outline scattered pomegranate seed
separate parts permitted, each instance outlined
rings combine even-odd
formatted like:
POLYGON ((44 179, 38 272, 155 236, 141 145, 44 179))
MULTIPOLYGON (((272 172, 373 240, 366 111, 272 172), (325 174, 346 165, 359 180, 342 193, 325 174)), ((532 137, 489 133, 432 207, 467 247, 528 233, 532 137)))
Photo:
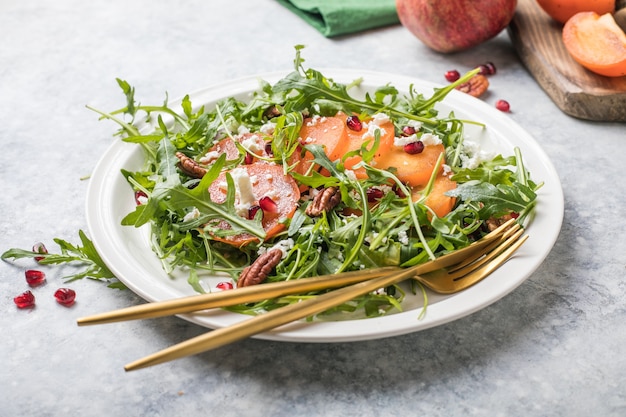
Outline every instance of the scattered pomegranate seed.
POLYGON ((267 142, 265 145, 265 153, 269 156, 273 156, 273 152, 271 142, 267 142))
POLYGON ((17 307, 21 309, 32 307, 35 305, 35 297, 30 290, 27 291, 15 297, 14 298, 13 300, 17 307))
POLYGON ((277 205, 275 201, 274 201, 269 197, 267 196, 263 196, 259 201, 259 205, 261 209, 265 212, 276 212, 277 208, 277 205))
POLYGON ((416 133, 416 129, 412 126, 404 126, 402 129, 403 135, 406 136, 410 136, 416 133))
POLYGON ((54 294, 56 301, 60 304, 68 307, 74 304, 76 295, 75 291, 71 289, 67 288, 59 288, 54 294))
POLYGON ((450 70, 446 72, 445 73, 444 75, 447 81, 452 82, 456 81, 460 78, 460 74, 459 71, 455 70, 450 70))
MULTIPOLYGON (((33 252, 41 254, 46 254, 48 253, 47 249, 43 243, 39 242, 38 242, 33 245, 32 250, 33 252)), ((34 259, 38 262, 44 259, 44 257, 42 256, 35 256, 34 259)))
POLYGON ((519 218, 519 213, 515 212, 511 212, 510 214, 511 218, 515 219, 519 218))
MULTIPOLYGON (((261 208, 259 205, 253 205, 255 206, 251 206, 248 210, 248 219, 252 220, 253 219, 254 219, 258 211, 262 209, 261 208)), ((263 215, 263 212, 262 213, 263 215)))
POLYGON ((377 201, 384 196, 384 192, 381 189, 372 187, 372 188, 367 189, 366 193, 367 195, 368 202, 375 202, 377 201))
POLYGON ((495 65, 491 62, 487 62, 483 64, 482 64, 477 67, 480 71, 479 70, 479 74, 486 76, 490 75, 494 75, 496 73, 496 69, 495 65))
POLYGON ((363 127, 361 122, 358 116, 349 116, 346 120, 347 127, 354 131, 358 131, 357 132, 361 131, 363 127))
POLYGON ((498 100, 497 102, 496 100, 495 106, 497 109, 503 112, 509 112, 510 110, 510 104, 505 100, 498 100))
POLYGON ((246 153, 244 160, 244 164, 248 165, 253 163, 254 159, 254 156, 252 154, 248 153, 246 153))
POLYGON ((138 190, 134 192, 135 201, 136 205, 140 205, 145 204, 148 198, 148 196, 143 191, 139 190, 138 190))
POLYGON ((229 290, 233 289, 233 284, 230 282, 225 281, 223 282, 219 282, 216 286, 217 289, 224 290, 229 290))
POLYGON ((405 152, 412 155, 421 153, 424 149, 424 145, 422 141, 415 141, 417 142, 412 142, 405 145, 404 146, 403 148, 405 152))
POLYGON ((41 271, 37 270, 26 270, 25 273, 25 277, 28 284, 32 287, 34 287, 42 284, 46 280, 45 273, 41 271))

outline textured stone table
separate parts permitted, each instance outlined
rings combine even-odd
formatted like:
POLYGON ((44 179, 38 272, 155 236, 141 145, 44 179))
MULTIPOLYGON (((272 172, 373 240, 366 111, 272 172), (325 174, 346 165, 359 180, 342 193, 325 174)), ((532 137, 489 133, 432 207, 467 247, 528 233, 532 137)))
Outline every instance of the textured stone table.
POLYGON ((16 309, 12 297, 27 289, 22 272, 33 265, 27 261, 0 264, 0 416, 193 416, 198 415, 353 416, 621 416, 626 415, 626 284, 626 223, 623 218, 626 193, 623 170, 626 153, 626 125, 600 124, 573 119, 560 112, 519 63, 506 32, 472 51, 445 56, 429 51, 399 25, 328 40, 273 0, 191 1, 187 2, 35 0, 18 2, 0 1, 0 232, 0 252, 12 247, 29 248, 36 240, 50 242, 54 236, 77 243, 79 229, 86 230, 84 201, 90 172, 113 139, 114 127, 85 108, 86 103, 107 110, 124 105, 115 77, 130 81, 143 103, 162 102, 166 90, 172 99, 214 83, 263 72, 292 69, 293 45, 306 44, 305 61, 311 68, 346 67, 397 73, 441 83, 447 69, 468 69, 489 60, 499 68, 485 102, 507 99, 513 108, 510 116, 533 135, 553 161, 562 180, 565 196, 565 218, 560 236, 548 258, 524 284, 493 305, 463 319, 418 333, 367 342, 326 344, 285 343, 251 339, 208 353, 132 373, 124 373, 123 364, 174 343, 204 333, 205 329, 174 317, 79 329, 74 322, 80 316, 142 303, 131 291, 115 291, 96 281, 62 282, 72 268, 44 268, 49 278, 44 286, 34 289, 38 307, 27 311, 16 309), (78 293, 76 305, 68 309, 57 304, 52 296, 56 288, 68 285, 78 293))

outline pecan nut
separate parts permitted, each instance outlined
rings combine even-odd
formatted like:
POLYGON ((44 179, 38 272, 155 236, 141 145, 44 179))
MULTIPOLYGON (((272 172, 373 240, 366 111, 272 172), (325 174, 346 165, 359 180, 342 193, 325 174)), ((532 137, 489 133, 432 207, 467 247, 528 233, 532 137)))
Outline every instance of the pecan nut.
POLYGON ((489 86, 489 82, 486 76, 480 74, 476 74, 466 82, 455 87, 459 91, 463 92, 475 97, 479 97, 484 94, 487 90, 489 86))
POLYGON ((280 261, 282 258, 283 252, 278 249, 272 249, 260 256, 249 266, 243 270, 237 281, 237 287, 242 287, 259 284, 265 281, 269 274, 280 261))
POLYGON ((179 168, 182 172, 191 177, 200 179, 207 173, 207 169, 206 169, 193 159, 187 156, 180 152, 176 152, 176 156, 180 161, 178 165, 179 168))
POLYGON ((314 198, 311 204, 306 208, 305 213, 312 217, 320 216, 322 213, 327 212, 331 210, 341 202, 341 194, 338 188, 330 186, 324 189, 317 194, 314 198))

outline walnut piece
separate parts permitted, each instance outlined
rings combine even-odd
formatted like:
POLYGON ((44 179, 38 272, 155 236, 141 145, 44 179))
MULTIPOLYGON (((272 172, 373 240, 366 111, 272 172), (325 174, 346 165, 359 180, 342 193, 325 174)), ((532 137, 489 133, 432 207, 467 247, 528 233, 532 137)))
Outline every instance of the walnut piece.
POLYGON ((191 177, 200 179, 207 173, 207 169, 206 169, 199 165, 196 161, 180 152, 176 152, 176 156, 180 161, 178 165, 179 169, 184 173, 191 177))
POLYGON ((489 86, 489 82, 486 76, 480 74, 476 74, 466 82, 457 86, 456 89, 460 91, 468 94, 475 97, 479 97, 486 92, 489 86))
POLYGON ((282 257, 282 251, 278 249, 273 249, 258 257, 250 266, 248 266, 243 270, 237 281, 237 287, 242 287, 259 284, 265 281, 269 274, 280 261, 282 257))
POLYGON ((310 216, 313 217, 319 216, 323 213, 331 210, 341 202, 341 193, 337 187, 327 187, 318 193, 314 198, 312 202, 306 209, 305 213, 310 216))

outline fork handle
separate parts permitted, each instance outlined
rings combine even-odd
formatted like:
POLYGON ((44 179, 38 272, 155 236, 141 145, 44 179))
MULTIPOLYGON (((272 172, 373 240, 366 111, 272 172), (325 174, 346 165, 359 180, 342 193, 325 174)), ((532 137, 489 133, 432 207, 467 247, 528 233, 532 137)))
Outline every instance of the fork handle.
POLYGON ((125 366, 125 370, 129 371, 143 368, 211 350, 225 345, 275 328, 294 321, 317 314, 349 301, 360 295, 373 291, 380 288, 389 286, 404 280, 415 274, 415 270, 411 268, 398 273, 355 284, 297 303, 276 309, 266 313, 224 328, 220 328, 172 346, 129 364, 125 366))

